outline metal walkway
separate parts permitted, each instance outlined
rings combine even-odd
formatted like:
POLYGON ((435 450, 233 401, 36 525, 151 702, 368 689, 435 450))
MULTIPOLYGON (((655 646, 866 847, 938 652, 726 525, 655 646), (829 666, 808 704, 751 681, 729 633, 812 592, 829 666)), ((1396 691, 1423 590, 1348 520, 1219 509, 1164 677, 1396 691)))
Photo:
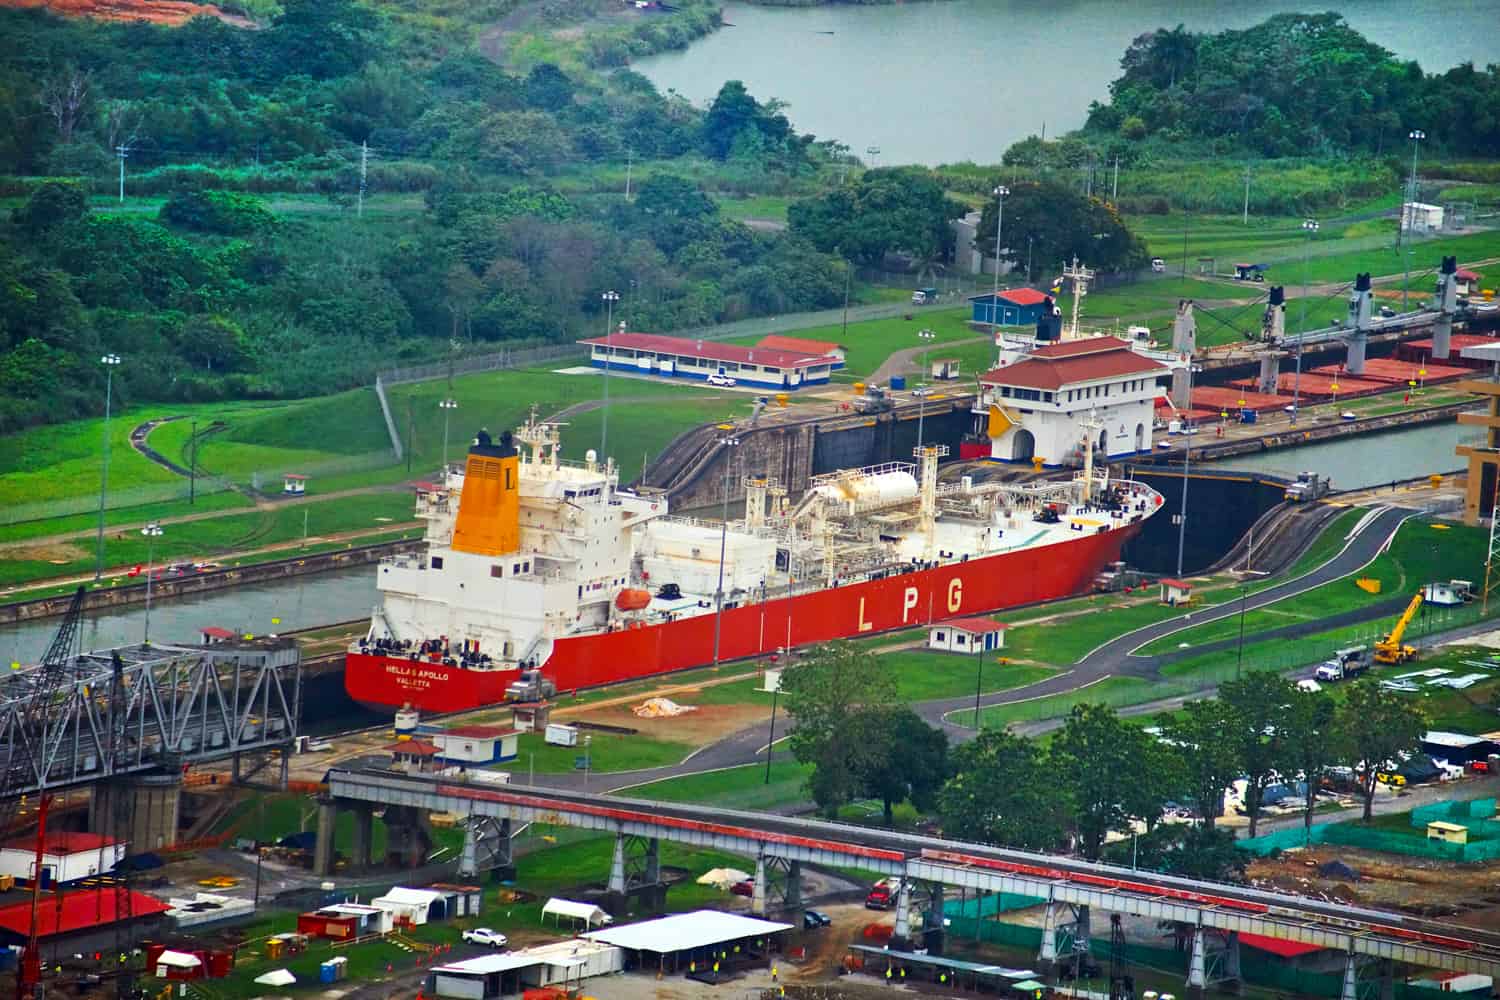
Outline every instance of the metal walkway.
MULTIPOLYGON (((674 803, 638 802, 604 796, 530 788, 512 790, 378 770, 334 770, 329 773, 330 794, 336 802, 394 805, 511 823, 536 822, 614 833, 619 839, 665 840, 720 850, 756 859, 758 869, 768 860, 855 867, 901 877, 904 897, 916 883, 1031 896, 1078 908, 1088 907, 1190 925, 1200 940, 1205 931, 1258 934, 1343 951, 1350 955, 1467 972, 1500 974, 1500 934, 1430 920, 1242 887, 1134 871, 1107 865, 847 825, 674 803)), ((897 935, 904 935, 906 907, 898 903, 897 935)))

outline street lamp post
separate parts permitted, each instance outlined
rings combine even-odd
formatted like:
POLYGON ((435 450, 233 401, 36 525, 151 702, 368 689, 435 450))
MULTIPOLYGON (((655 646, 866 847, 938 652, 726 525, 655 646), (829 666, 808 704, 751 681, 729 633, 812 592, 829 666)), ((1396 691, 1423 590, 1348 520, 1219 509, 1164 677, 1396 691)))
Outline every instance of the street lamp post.
POLYGON ((444 413, 443 463, 443 475, 445 484, 449 466, 449 435, 451 411, 458 407, 457 401, 450 397, 444 399, 438 404, 444 413))
POLYGON ((607 290, 600 295, 606 306, 607 312, 605 356, 601 430, 600 461, 607 464, 607 441, 609 406, 609 379, 612 360, 612 343, 613 325, 612 312, 614 304, 620 300, 619 293, 613 290, 607 290))
POLYGON ((112 402, 112 378, 113 368, 121 363, 121 359, 118 355, 110 353, 101 357, 100 362, 106 369, 106 406, 104 424, 101 481, 101 489, 96 540, 96 567, 94 577, 96 583, 101 580, 104 551, 104 531, 110 449, 110 425, 112 402))
POLYGON ((1308 272, 1311 242, 1319 229, 1319 223, 1313 219, 1306 219, 1301 225, 1307 236, 1304 246, 1304 254, 1302 280, 1302 296, 1299 305, 1299 323, 1295 364, 1293 409, 1291 423, 1295 426, 1300 415, 1300 377, 1309 290, 1308 272))
POLYGON ((1239 617, 1239 635, 1236 653, 1236 680, 1240 679, 1242 666, 1245 622, 1246 604, 1248 596, 1248 585, 1242 581, 1241 590, 1241 597, 1239 617))
POLYGON ((1003 199, 1010 193, 1008 187, 1000 185, 993 189, 992 194, 997 198, 997 215, 996 238, 994 260, 994 275, 991 308, 992 331, 998 328, 999 303, 998 298, 999 286, 1001 241, 1003 221, 1003 199))
MULTIPOLYGON (((936 333, 930 329, 921 329, 917 334, 923 345, 921 365, 918 378, 924 379, 929 372, 928 361, 930 345, 935 339, 936 333)), ((919 400, 919 422, 917 448, 921 448, 924 442, 923 423, 925 415, 925 399, 928 391, 922 387, 912 389, 912 395, 919 400)))
MULTIPOLYGON (((718 572, 718 581, 715 594, 715 613, 713 655, 713 666, 718 667, 720 660, 720 649, 724 587, 724 575, 727 541, 727 531, 730 478, 730 470, 732 466, 732 453, 725 456, 725 471, 721 520, 721 545, 718 572)), ((739 439, 732 436, 720 438, 717 442, 721 448, 730 449, 740 444, 739 439)))
POLYGON ((769 785, 771 778, 772 759, 774 751, 776 711, 780 685, 778 680, 777 686, 772 689, 773 699, 772 710, 770 720, 770 728, 766 753, 766 768, 764 780, 764 784, 769 785))
POLYGON ((1034 236, 1028 236, 1027 247, 1026 281, 1029 286, 1032 281, 1032 256, 1034 240, 1034 236))
MULTIPOLYGON (((1415 205, 1417 201, 1417 163, 1419 143, 1426 138, 1425 132, 1419 129, 1410 131, 1409 137, 1412 142, 1413 150, 1408 203, 1403 212, 1403 222, 1409 230, 1415 220, 1415 205)), ((1410 254, 1404 252, 1404 279, 1402 292, 1403 312, 1407 311, 1410 270, 1410 254)), ((1398 242, 1404 251, 1406 247, 1398 242)))
POLYGON ((143 633, 143 645, 149 645, 149 630, 151 605, 154 550, 154 540, 164 534, 159 522, 151 522, 141 529, 141 534, 148 539, 148 555, 146 569, 147 575, 145 601, 145 611, 143 633))
POLYGON ((876 169, 877 159, 881 152, 880 146, 872 145, 868 145, 865 151, 869 161, 869 169, 876 169))
POLYGON ((976 649, 976 684, 974 710, 974 728, 977 733, 981 731, 980 716, 981 709, 980 705, 982 686, 983 654, 982 635, 976 649))
MULTIPOLYGON (((1187 517, 1188 488, 1192 435, 1191 416, 1185 417, 1186 444, 1184 449, 1181 503, 1178 524, 1179 528, 1176 572, 1178 577, 1182 577, 1185 542, 1185 528, 1187 517)), ((1192 388, 1192 376, 1198 370, 1190 362, 1187 367, 1187 388, 1188 410, 1191 411, 1192 388)))

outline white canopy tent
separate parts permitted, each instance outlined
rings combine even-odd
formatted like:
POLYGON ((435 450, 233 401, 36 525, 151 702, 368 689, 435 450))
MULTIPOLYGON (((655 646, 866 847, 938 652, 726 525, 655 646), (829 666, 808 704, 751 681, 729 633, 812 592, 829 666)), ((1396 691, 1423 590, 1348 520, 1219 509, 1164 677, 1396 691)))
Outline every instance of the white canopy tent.
POLYGON ((590 932, 583 937, 633 951, 661 953, 687 952, 743 939, 768 936, 792 929, 792 925, 768 921, 715 910, 699 910, 590 932))
POLYGON ((156 958, 156 975, 163 978, 167 977, 169 969, 183 970, 199 968, 203 963, 200 958, 193 954, 171 950, 165 950, 156 958))
POLYGON ((587 927, 601 926, 611 923, 613 918, 598 905, 558 898, 552 898, 544 905, 542 913, 543 920, 550 915, 555 917, 559 926, 562 919, 566 918, 583 923, 587 927))
POLYGON ((291 985, 296 982, 296 977, 284 968, 271 971, 255 978, 254 982, 258 984, 281 987, 291 985))
POLYGON ((732 868, 714 868, 705 873, 696 880, 697 884, 714 886, 722 891, 726 891, 734 884, 748 880, 752 877, 748 873, 732 868))

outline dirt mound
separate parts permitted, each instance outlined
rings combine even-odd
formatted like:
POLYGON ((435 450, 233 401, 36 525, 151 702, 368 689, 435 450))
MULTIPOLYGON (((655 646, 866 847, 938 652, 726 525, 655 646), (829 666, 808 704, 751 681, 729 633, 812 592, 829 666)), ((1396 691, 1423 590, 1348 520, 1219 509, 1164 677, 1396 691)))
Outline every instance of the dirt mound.
POLYGON ((89 557, 90 553, 77 545, 59 542, 45 543, 19 544, 4 549, 7 558, 23 561, 49 562, 58 565, 62 565, 89 557))
POLYGON ((17 8, 44 8, 61 15, 115 21, 143 21, 172 26, 180 25, 197 16, 211 16, 233 25, 252 28, 255 23, 242 16, 227 14, 214 5, 193 3, 186 0, 0 0, 0 7, 17 8))

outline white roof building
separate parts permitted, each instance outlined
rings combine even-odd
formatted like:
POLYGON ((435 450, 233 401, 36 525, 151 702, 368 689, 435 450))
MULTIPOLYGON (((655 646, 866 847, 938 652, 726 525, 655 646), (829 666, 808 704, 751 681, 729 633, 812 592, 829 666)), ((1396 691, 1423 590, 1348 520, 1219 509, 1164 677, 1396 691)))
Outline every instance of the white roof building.
POLYGON ((613 919, 603 908, 595 904, 555 898, 550 898, 543 908, 542 915, 544 919, 549 916, 557 918, 559 922, 564 918, 583 922, 587 927, 612 923, 613 919))
POLYGON ((443 895, 436 891, 408 888, 398 886, 389 890, 384 896, 371 900, 371 905, 390 912, 394 923, 424 924, 428 921, 431 905, 443 902, 443 895))
POLYGON ((1093 439, 1096 461, 1151 451, 1155 401, 1162 392, 1160 380, 1169 375, 1169 366, 1133 350, 1131 344, 1116 337, 1105 336, 1053 343, 1037 348, 1013 363, 1000 365, 983 376, 974 412, 979 415, 979 429, 991 439, 991 458, 1004 461, 1029 462, 1039 459, 1046 466, 1082 464, 1085 435, 1093 439))
POLYGON ((584 935, 588 939, 602 942, 633 951, 642 951, 663 954, 687 952, 751 938, 766 937, 792 929, 792 925, 763 920, 715 910, 699 910, 630 924, 607 928, 584 935))

